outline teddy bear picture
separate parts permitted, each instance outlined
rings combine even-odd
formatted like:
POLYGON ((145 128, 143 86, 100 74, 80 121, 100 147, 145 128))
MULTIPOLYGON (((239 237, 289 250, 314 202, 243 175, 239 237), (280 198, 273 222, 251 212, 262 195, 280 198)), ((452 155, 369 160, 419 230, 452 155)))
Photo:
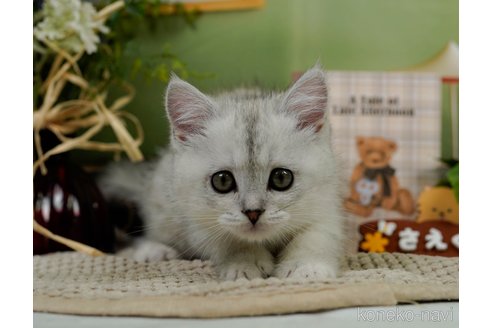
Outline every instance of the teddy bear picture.
POLYGON ((347 210, 357 215, 364 217, 370 216, 375 208, 380 207, 387 210, 394 210, 406 215, 411 215, 414 211, 414 200, 409 190, 401 188, 396 175, 396 171, 390 164, 392 156, 397 149, 396 142, 380 137, 359 137, 356 138, 357 148, 361 162, 354 169, 350 181, 350 195, 345 201, 345 206, 347 210))

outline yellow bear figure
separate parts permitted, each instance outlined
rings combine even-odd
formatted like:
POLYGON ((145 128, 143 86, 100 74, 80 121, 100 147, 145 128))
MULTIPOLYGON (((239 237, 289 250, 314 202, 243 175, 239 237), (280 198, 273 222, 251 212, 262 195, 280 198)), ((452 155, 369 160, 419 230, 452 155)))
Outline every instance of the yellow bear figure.
POLYGON ((459 210, 458 203, 452 189, 447 187, 426 187, 421 193, 418 198, 417 213, 418 213, 417 222, 421 223, 428 221, 447 221, 455 224, 459 224, 459 210))

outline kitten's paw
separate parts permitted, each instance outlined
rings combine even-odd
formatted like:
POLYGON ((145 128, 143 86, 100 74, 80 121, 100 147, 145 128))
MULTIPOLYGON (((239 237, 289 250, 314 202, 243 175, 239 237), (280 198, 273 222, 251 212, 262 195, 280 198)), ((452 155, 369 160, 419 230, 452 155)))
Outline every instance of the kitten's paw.
POLYGON ((241 278, 245 278, 249 280, 257 278, 262 278, 263 274, 257 266, 252 263, 229 263, 221 265, 218 269, 219 269, 219 276, 221 280, 236 280, 241 278))
POLYGON ((317 262, 290 261, 288 262, 284 262, 279 264, 275 270, 274 275, 279 278, 310 279, 325 279, 334 278, 337 276, 337 272, 336 267, 327 263, 317 262))
POLYGON ((242 257, 240 256, 233 261, 225 262, 219 265, 218 266, 219 276, 221 280, 236 280, 241 278, 245 278, 249 280, 257 278, 266 278, 271 275, 274 269, 274 265, 272 256, 268 253, 263 256, 261 256, 255 260, 248 257, 242 257))
POLYGON ((150 241, 140 241, 133 246, 120 252, 118 255, 120 255, 131 258, 138 262, 153 262, 164 261, 178 258, 178 252, 172 248, 164 244, 158 242, 150 241))

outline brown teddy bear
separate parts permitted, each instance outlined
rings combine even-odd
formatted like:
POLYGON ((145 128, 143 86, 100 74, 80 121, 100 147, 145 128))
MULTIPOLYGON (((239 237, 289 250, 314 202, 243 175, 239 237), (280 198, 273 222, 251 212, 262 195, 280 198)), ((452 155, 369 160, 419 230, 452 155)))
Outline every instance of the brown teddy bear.
POLYGON ((397 150, 396 142, 379 137, 357 137, 357 146, 361 161, 355 168, 352 175, 350 184, 351 190, 350 196, 345 202, 345 207, 351 212, 360 216, 369 217, 372 213, 375 207, 381 207, 388 210, 395 210, 406 215, 414 213, 414 202, 411 194, 408 190, 400 188, 394 169, 389 165, 393 153, 397 150))

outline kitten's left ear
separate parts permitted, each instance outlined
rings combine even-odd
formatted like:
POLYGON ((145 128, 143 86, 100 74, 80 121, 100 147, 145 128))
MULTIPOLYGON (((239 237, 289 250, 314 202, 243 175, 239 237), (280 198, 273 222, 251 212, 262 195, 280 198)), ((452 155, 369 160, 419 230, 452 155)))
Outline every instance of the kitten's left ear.
POLYGON ((315 132, 320 131, 323 126, 325 113, 327 107, 328 97, 327 85, 325 72, 317 66, 305 72, 287 92, 282 105, 283 110, 296 116, 298 120, 298 129, 313 128, 315 132))

